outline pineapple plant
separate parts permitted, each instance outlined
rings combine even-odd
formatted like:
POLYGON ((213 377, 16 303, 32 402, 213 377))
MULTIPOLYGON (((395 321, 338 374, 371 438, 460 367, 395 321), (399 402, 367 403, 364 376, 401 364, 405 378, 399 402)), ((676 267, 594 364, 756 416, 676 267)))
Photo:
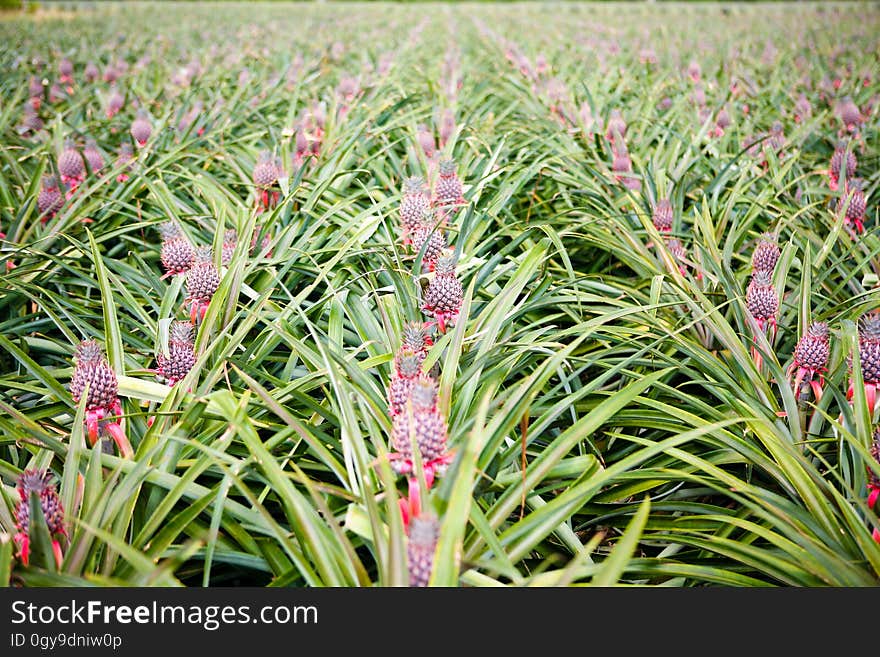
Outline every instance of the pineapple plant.
POLYGON ((833 191, 837 191, 839 187, 839 181, 841 172, 845 173, 845 180, 849 182, 855 175, 857 167, 857 158, 853 150, 847 148, 847 144, 841 140, 836 146, 831 158, 829 169, 829 188, 833 191))
POLYGON ((839 104, 837 109, 838 115, 843 123, 845 131, 851 133, 856 132, 863 120, 860 110, 853 100, 851 96, 845 96, 839 104))
POLYGON ((761 235, 758 243, 753 252, 751 263, 753 272, 763 271, 772 273, 777 263, 781 253, 777 243, 777 235, 774 233, 766 232, 761 235))
POLYGON ((260 155, 253 169, 253 180, 258 190, 257 205, 262 210, 268 210, 276 206, 281 193, 276 188, 278 180, 283 174, 279 160, 273 156, 269 150, 263 150, 260 155))
MULTIPOLYGON (((777 328, 776 315, 779 305, 779 300, 771 279, 772 273, 764 270, 758 270, 753 273, 751 281, 748 286, 746 294, 746 303, 748 311, 757 323, 759 330, 763 332, 768 324, 772 327, 772 335, 771 342, 775 340, 777 328)), ((757 345, 757 334, 753 338, 752 354, 757 368, 761 368, 762 358, 757 345)))
POLYGON ((100 72, 98 68, 93 61, 89 61, 86 65, 83 74, 83 76, 86 82, 91 83, 95 82, 100 76, 100 72))
POLYGON ((440 254, 435 263, 434 272, 434 277, 430 282, 424 294, 423 310, 435 319, 440 332, 445 333, 448 324, 454 325, 458 318, 463 298, 463 287, 456 274, 457 259, 452 249, 446 249, 440 254))
MULTIPOLYGON (((877 397, 877 390, 880 385, 880 311, 871 311, 859 317, 858 328, 858 343, 859 359, 867 404, 870 412, 873 415, 877 397)), ((854 393, 854 382, 851 376, 847 396, 847 400, 852 400, 854 393)), ((850 368, 852 361, 852 355, 849 356, 850 368)))
POLYGON ((438 413, 436 384, 430 376, 422 374, 413 383, 406 408, 393 418, 391 442, 394 451, 390 456, 392 467, 397 474, 410 474, 414 472, 413 451, 413 440, 419 451, 427 487, 430 488, 436 476, 442 474, 451 460, 451 454, 446 450, 447 436, 447 427, 445 419, 438 413))
POLYGON ((141 147, 145 146, 152 133, 152 126, 145 108, 140 108, 137 112, 136 117, 132 123, 130 129, 130 133, 137 145, 141 147))
POLYGON ((171 221, 167 221, 158 227, 163 238, 160 257, 166 272, 161 278, 186 273, 192 267, 196 256, 194 247, 182 232, 178 225, 171 221))
POLYGON ((227 229, 224 234, 221 250, 221 266, 228 267, 231 263, 238 240, 238 235, 236 229, 227 229))
POLYGON ((394 363, 394 373, 389 383, 388 392, 389 414, 393 417, 403 413, 415 382, 421 372, 421 364, 424 357, 407 345, 403 345, 395 356, 394 363))
POLYGON ((38 76, 32 76, 29 85, 30 106, 35 111, 40 109, 45 90, 41 80, 38 76))
POLYGON ((613 144, 622 142, 625 138, 627 130, 627 123, 623 118, 619 109, 616 108, 611 110, 607 123, 605 135, 606 139, 613 144))
POLYGON ((718 112, 716 116, 715 123, 714 134, 716 137, 720 137, 724 135, 727 128, 731 125, 732 121, 729 113, 725 107, 722 107, 718 112))
POLYGON ((865 194, 863 190, 864 184, 861 178, 846 182, 845 189, 845 195, 838 198, 837 205, 837 213, 844 213, 844 226, 851 231, 854 229, 856 233, 861 234, 865 233, 865 228, 864 224, 866 208, 867 207, 865 194))
POLYGON ((130 458, 134 453, 118 419, 122 414, 121 404, 118 396, 118 385, 116 373, 109 365, 99 344, 92 340, 84 340, 77 346, 74 357, 75 365, 69 388, 73 401, 78 404, 88 388, 86 400, 86 417, 85 422, 90 443, 94 445, 99 437, 106 433, 114 440, 124 458, 130 458))
POLYGON ((653 210, 652 221, 658 232, 670 232, 673 226, 674 214, 673 208, 669 199, 666 198, 658 200, 653 210))
POLYGON ((437 259, 447 246, 446 240, 444 234, 439 228, 434 225, 434 213, 429 210, 423 216, 422 220, 419 226, 412 235, 412 247, 416 254, 424 250, 422 254, 422 266, 428 265, 429 271, 434 271, 437 259))
POLYGON ((747 289, 746 301, 749 312, 758 324, 759 328, 763 329, 766 324, 775 325, 775 317, 779 304, 779 300, 771 280, 771 272, 764 270, 758 270, 753 273, 752 279, 747 289))
POLYGON ((49 175, 44 175, 41 180, 41 188, 37 198, 37 202, 38 210, 41 216, 41 220, 44 224, 49 218, 53 218, 62 208, 64 203, 64 199, 61 194, 55 176, 49 175))
POLYGON ((68 534, 65 523, 63 506, 48 471, 35 469, 29 469, 22 472, 15 485, 19 496, 14 508, 14 516, 16 532, 13 538, 18 548, 20 561, 25 566, 29 565, 30 541, 30 497, 34 493, 39 500, 40 505, 52 543, 52 548, 56 563, 60 566, 63 559, 63 554, 59 538, 66 538, 68 534))
MULTIPOLYGON (((867 467, 867 475, 868 481, 867 488, 868 492, 867 505, 869 509, 874 510, 880 496, 880 477, 873 468, 867 467)), ((871 442, 870 453, 876 468, 880 463, 880 428, 876 428, 873 433, 871 442)), ((872 539, 880 544, 880 529, 874 528, 872 532, 872 539)))
POLYGON ((808 328, 806 332, 798 341, 793 354, 793 361, 788 371, 789 379, 794 372, 793 390, 798 394, 804 382, 808 383, 812 389, 817 402, 821 399, 824 385, 824 374, 827 370, 827 366, 830 352, 829 337, 829 329, 827 323, 821 322, 814 322, 808 328), (818 373, 818 380, 813 379, 818 373))
POLYGON ((455 116, 452 109, 446 109, 443 113, 440 124, 439 133, 439 137, 440 147, 443 148, 451 139, 456 129, 455 116))
POLYGON ((434 135, 425 124, 420 124, 417 128, 417 139, 420 147, 426 158, 430 160, 434 158, 436 151, 436 145, 434 135))
POLYGON ((434 556, 439 537, 440 527, 436 516, 426 511, 410 519, 408 528, 407 547, 407 561, 410 587, 426 587, 429 583, 433 567, 434 556))
POLYGON ((189 322, 175 321, 170 326, 167 355, 160 352, 157 357, 157 372, 167 385, 172 386, 185 377, 195 364, 196 359, 194 351, 193 337, 194 327, 189 322))
POLYGON ((432 325, 428 323, 416 322, 408 322, 403 326, 402 333, 402 346, 411 348, 420 358, 420 365, 427 354, 428 349, 433 345, 432 332, 432 325))
POLYGON ((69 138, 64 141, 64 148, 57 161, 58 169, 62 181, 67 187, 67 197, 69 198, 79 185, 85 178, 85 165, 82 156, 76 147, 75 142, 69 138))
POLYGON ((450 158, 447 158, 440 161, 439 166, 439 176, 435 188, 434 205, 440 207, 446 207, 460 205, 466 203, 463 197, 463 188, 462 183, 457 174, 455 161, 450 158))
POLYGON ((795 123, 802 123, 812 116, 812 106, 805 93, 801 93, 796 101, 794 111, 794 119, 795 123))
POLYGON ((118 90, 114 88, 107 100, 105 111, 107 118, 112 118, 121 111, 124 105, 124 97, 118 90))
POLYGON ((94 138, 89 138, 86 143, 83 154, 89 170, 94 175, 99 175, 100 172, 104 165, 104 158, 94 138))
POLYGON ((120 146, 115 164, 115 168, 121 168, 120 172, 117 176, 117 182, 126 182, 129 178, 129 174, 133 170, 135 157, 131 145, 124 141, 120 146))
POLYGON ((61 82, 66 83, 73 83, 73 77, 74 67, 72 62, 67 58, 63 58, 59 63, 59 73, 61 82))
POLYGON ((411 236, 421 226, 424 214, 429 210, 431 204, 425 186, 424 178, 413 176, 404 181, 399 211, 401 224, 401 240, 404 245, 411 243, 411 236))
POLYGON ((210 250, 206 252, 202 249, 198 249, 195 255, 194 263, 186 273, 186 298, 185 302, 189 307, 190 321, 194 324, 198 321, 204 320, 209 304, 220 284, 220 276, 216 266, 210 258, 210 250))

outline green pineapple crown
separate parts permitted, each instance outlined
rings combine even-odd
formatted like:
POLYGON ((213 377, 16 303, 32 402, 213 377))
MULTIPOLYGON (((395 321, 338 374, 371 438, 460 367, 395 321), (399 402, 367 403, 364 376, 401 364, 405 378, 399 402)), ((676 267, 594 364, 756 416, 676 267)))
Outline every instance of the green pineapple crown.
POLYGON ((17 487, 23 494, 26 499, 30 492, 35 492, 39 494, 50 486, 51 475, 49 471, 37 469, 26 469, 19 477, 17 481, 17 487))
POLYGON ((82 365, 101 362, 104 358, 102 347, 95 340, 84 340, 76 347, 75 358, 77 364, 82 365))
POLYGON ((170 325, 169 338, 169 342, 192 343, 193 327, 191 323, 183 321, 175 321, 170 325))
POLYGON ((829 335, 829 329, 827 323, 823 322, 813 322, 808 328, 807 335, 813 338, 826 340, 829 335))
POLYGON ((430 410, 435 407, 437 398, 437 389, 433 378, 426 374, 422 374, 414 383, 410 396, 411 403, 414 410, 430 410))
POLYGON ((876 311, 870 311, 862 316, 859 320, 859 335, 861 339, 875 342, 880 341, 880 312, 876 311))
POLYGON ((435 276, 455 274, 457 262, 457 258, 453 249, 444 249, 438 257, 435 266, 435 276))
POLYGON ((754 272, 752 279, 753 284, 758 287, 770 287, 772 280, 772 274, 770 271, 762 270, 758 270, 754 272))
POLYGON ((213 258, 212 247, 208 245, 202 245, 204 246, 199 246, 194 249, 194 262, 199 263, 206 263, 213 262, 213 258))
POLYGON ((440 527, 436 515, 430 512, 423 512, 418 516, 414 517, 410 522, 409 529, 409 540, 414 545, 422 547, 431 548, 436 545, 439 538, 440 527))
POLYGON ((178 237, 182 237, 182 231, 178 224, 171 220, 160 223, 158 229, 163 240, 167 240, 178 237))
POLYGON ((395 363, 396 369, 399 375, 404 378, 414 378, 420 373, 421 360, 418 353, 410 346, 404 344, 399 350, 395 358, 395 363))
POLYGON ((456 165, 455 161, 451 158, 445 158, 440 161, 439 166, 439 172, 441 176, 450 176, 456 174, 456 165))
POLYGON ((419 176, 412 176, 405 179, 403 185, 403 193, 409 195, 423 192, 425 187, 425 179, 419 176))
POLYGON ((408 346, 415 351, 422 351, 428 346, 428 342, 430 338, 430 326, 421 322, 408 322, 403 326, 402 333, 402 342, 404 346, 408 346))

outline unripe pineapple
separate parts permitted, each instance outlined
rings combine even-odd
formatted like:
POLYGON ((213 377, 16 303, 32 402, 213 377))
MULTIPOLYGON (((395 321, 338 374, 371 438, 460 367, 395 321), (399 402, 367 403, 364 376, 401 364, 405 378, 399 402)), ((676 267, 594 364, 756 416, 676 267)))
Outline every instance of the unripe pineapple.
POLYGON ((672 230, 674 217, 674 213, 672 205, 669 199, 664 199, 658 200, 653 210, 652 220, 655 227, 659 232, 668 232, 672 230))
POLYGON ((44 127, 44 123, 35 109, 31 105, 27 104, 23 108, 23 116, 20 128, 22 133, 31 132, 36 132, 40 130, 44 127))
POLYGON ((439 134, 441 147, 448 143, 455 131, 456 127, 454 113, 451 109, 446 109, 443 114, 440 125, 439 134))
POLYGON ((812 107, 810 102, 805 93, 801 93, 798 98, 795 104, 795 121, 801 123, 810 117, 812 113, 812 107))
POLYGON ((627 123, 623 118, 620 110, 615 108, 611 110, 607 124, 605 136, 607 140, 613 143, 621 141, 625 138, 627 130, 627 123))
POLYGON ((449 158, 441 160, 439 167, 439 177, 436 184, 434 204, 437 206, 443 206, 456 205, 464 203, 462 183, 457 174, 455 161, 449 158))
MULTIPOLYGON (((424 245, 425 249, 422 258, 422 264, 428 266, 429 270, 434 270, 437 259, 447 246, 445 237, 442 231, 434 228, 433 220, 428 218, 415 231, 412 236, 412 243, 414 251, 418 253, 424 245)), ((434 216, 429 214, 428 217, 434 216)))
POLYGON ((69 59, 65 58, 59 62, 59 73, 62 79, 62 80, 66 80, 71 79, 74 71, 73 63, 69 59))
POLYGON ((402 345, 408 347, 418 354, 423 358, 427 353, 428 348, 433 345, 431 325, 420 322, 408 322, 403 326, 402 333, 402 345))
POLYGON ((86 410, 106 409, 112 408, 117 401, 118 393, 118 386, 116 374, 110 367, 105 358, 102 349, 98 343, 92 340, 85 340, 77 346, 75 356, 75 365, 74 372, 69 384, 69 389, 74 401, 78 404, 87 384, 89 388, 86 406, 86 410))
POLYGON ((120 112, 124 104, 124 96, 115 88, 111 93, 107 101, 105 112, 107 117, 111 118, 120 112))
POLYGON ((764 271, 772 273, 779 259, 781 252, 777 244, 777 235, 774 233, 763 233, 758 244, 753 251, 752 262, 752 266, 753 272, 764 271))
POLYGON ((436 146, 433 133, 424 124, 420 124, 417 128, 417 136, 419 144, 425 155, 429 159, 434 157, 436 150, 436 146))
POLYGON ((203 319, 211 299, 219 286, 220 282, 219 272, 211 260, 200 260, 198 258, 187 273, 186 285, 187 301, 190 305, 191 318, 194 322, 196 315, 203 319))
MULTIPOLYGON (((875 463, 880 464, 880 426, 873 433, 870 453, 875 463)), ((880 488, 880 476, 877 475, 873 469, 868 468, 868 483, 869 487, 876 489, 880 488)))
POLYGON ((850 96, 846 96, 840 103, 838 107, 838 113, 847 131, 853 132, 861 124, 862 120, 861 112, 850 96))
POLYGON ((785 142, 784 130, 781 122, 775 121, 771 127, 770 136, 766 143, 775 151, 778 153, 784 148, 785 142))
POLYGON ((423 374, 414 382, 409 397, 409 407, 394 417, 392 429, 392 444, 395 450, 402 458, 402 462, 394 462, 400 472, 411 468, 412 457, 411 440, 413 436, 418 447, 423 464, 434 471, 434 461, 440 460, 446 453, 447 429, 445 419, 437 413, 436 406, 437 394, 435 382, 428 376, 423 374))
POLYGON ((166 271, 166 275, 173 275, 185 273, 191 268, 195 260, 195 251, 192 245, 180 230, 178 226, 172 222, 167 222, 159 226, 163 237, 163 241, 161 249, 161 261, 166 271))
POLYGON ((64 149, 58 158, 58 170, 62 178, 62 181, 69 184, 75 184, 84 180, 84 163, 83 158, 77 149, 74 141, 69 138, 65 140, 64 149))
POLYGON ((193 326, 188 322, 176 321, 171 324, 168 345, 168 356, 161 352, 157 357, 158 371, 169 385, 173 385, 185 377, 192 368, 196 361, 193 344, 193 326))
POLYGON ((752 279, 747 289, 746 299, 748 310, 756 320, 763 321, 774 317, 778 309, 779 301, 775 290, 772 285, 770 272, 765 270, 759 270, 754 272, 752 279))
POLYGON ((93 138, 89 138, 86 143, 83 153, 87 164, 90 171, 95 175, 99 174, 104 165, 104 158, 98 147, 96 142, 93 138))
POLYGON ((37 204, 40 215, 44 217, 44 219, 54 217, 62 208, 64 200, 57 184, 55 177, 50 175, 44 175, 41 180, 41 188, 37 198, 37 204))
POLYGON ((138 146, 144 146, 149 139, 152 133, 152 126, 148 116, 145 110, 141 107, 138 111, 135 119, 130 128, 130 134, 135 140, 138 146))
POLYGON ((414 382, 421 371, 420 366, 424 357, 407 346, 403 346, 395 357, 395 370, 394 375, 390 380, 388 392, 389 411, 390 415, 395 416, 405 411, 406 403, 409 398, 414 382))
POLYGON ((64 512, 63 507, 54 485, 50 483, 51 475, 49 471, 30 469, 24 471, 19 477, 16 486, 19 496, 15 509, 16 528, 22 538, 27 537, 29 533, 29 498, 32 493, 37 493, 50 536, 63 535, 67 534, 64 522, 64 512))
POLYGON ((434 316, 441 332, 445 332, 446 322, 456 320, 463 300, 463 286, 456 276, 456 258, 454 252, 448 249, 437 258, 434 270, 435 276, 428 286, 425 292, 423 309, 434 316))
POLYGON ((861 365, 863 380, 865 384, 876 384, 880 383, 880 341, 872 340, 859 340, 859 354, 861 365))
POLYGON ((224 237, 221 250, 221 265, 228 267, 232 260, 237 243, 238 237, 237 231, 234 229, 229 229, 224 232, 224 237))
POLYGON ((44 94, 44 88, 43 84, 41 80, 38 76, 32 76, 29 83, 29 94, 31 98, 41 99, 44 94))
POLYGON ((408 532, 407 553, 407 560, 409 576, 409 583, 411 587, 424 587, 428 585, 433 568, 434 556, 439 538, 440 528, 437 518, 433 514, 424 513, 411 519, 408 532))
POLYGON ((256 186, 265 189, 272 187, 277 181, 279 177, 279 170, 277 162, 270 151, 265 150, 261 152, 253 171, 253 179, 256 186))
POLYGON ((837 211, 840 212, 846 207, 845 218, 845 223, 851 223, 855 225, 860 233, 864 230, 863 223, 865 217, 866 207, 866 199, 863 189, 863 182, 858 179, 847 182, 845 197, 838 198, 837 207, 837 211))
POLYGON ((116 167, 121 167, 122 171, 118 174, 117 179, 118 182, 123 182, 129 179, 129 174, 133 168, 134 155, 131 145, 124 141, 120 146, 115 164, 116 167))
POLYGON ((793 358, 796 367, 815 372, 823 370, 827 365, 830 351, 829 342, 829 330, 827 324, 823 322, 814 322, 809 326, 807 331, 800 339, 796 345, 793 358))
POLYGON ((719 111, 716 117, 716 127, 722 132, 731 125, 732 122, 729 114, 726 108, 722 107, 719 111))
POLYGON ((880 311, 871 311, 861 316, 858 322, 859 342, 880 342, 880 311))
POLYGON ((84 70, 84 78, 88 83, 92 83, 96 81, 100 76, 100 72, 98 68, 93 61, 89 61, 86 66, 84 70))
POLYGON ((836 147, 832 155, 829 170, 829 174, 832 190, 836 190, 839 182, 841 170, 845 170, 845 177, 849 182, 855 175, 857 167, 857 158, 855 154, 852 150, 847 150, 846 142, 839 142, 836 147))
POLYGON ((426 191, 424 178, 414 176, 404 180, 403 191, 400 206, 400 216, 403 233, 404 243, 411 241, 411 236, 421 225, 424 214, 430 209, 430 200, 426 191))

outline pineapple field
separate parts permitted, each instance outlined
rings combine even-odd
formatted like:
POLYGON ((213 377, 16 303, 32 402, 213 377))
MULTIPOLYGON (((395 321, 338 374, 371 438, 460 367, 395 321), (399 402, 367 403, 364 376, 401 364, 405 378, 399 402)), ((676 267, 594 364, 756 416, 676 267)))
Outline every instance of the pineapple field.
POLYGON ((269 586, 292 587, 480 586, 851 587, 880 585, 880 241, 877 222, 880 13, 876 4, 442 3, 67 3, 0 15, 0 582, 6 586, 269 586))

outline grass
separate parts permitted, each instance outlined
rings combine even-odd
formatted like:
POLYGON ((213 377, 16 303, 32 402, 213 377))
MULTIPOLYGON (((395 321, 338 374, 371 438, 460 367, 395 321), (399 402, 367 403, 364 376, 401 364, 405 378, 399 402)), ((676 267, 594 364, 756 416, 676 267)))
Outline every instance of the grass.
POLYGON ((423 497, 441 523, 431 583, 443 586, 868 586, 880 583, 880 519, 867 505, 873 425, 856 358, 854 399, 849 404, 846 356, 857 346, 857 318, 878 307, 876 27, 874 5, 558 5, 154 5, 138 3, 2 18, 0 52, 0 271, 0 581, 28 586, 395 586, 408 584, 406 532, 397 507, 408 486, 382 458, 392 450, 386 392, 404 322, 424 319, 417 262, 398 237, 401 181, 437 171, 418 143, 419 125, 438 131, 448 109, 456 125, 442 153, 455 158, 468 201, 445 229, 465 292, 459 321, 431 347, 426 366, 439 365, 439 407, 447 420, 453 463, 423 497), (239 241, 196 336, 196 364, 185 380, 170 388, 153 373, 169 320, 186 318, 184 276, 161 278, 159 223, 176 220, 193 243, 212 246, 218 263, 224 229, 236 229, 239 241), (84 409, 67 391, 77 342, 98 339, 118 377, 124 427, 136 453, 132 460, 89 446, 84 409), (37 521, 26 566, 14 550, 16 479, 27 468, 51 469, 66 513, 69 537, 58 565, 37 521), (849 94, 866 118, 851 147, 868 197, 865 234, 855 235, 845 223, 825 174, 842 125, 836 109, 849 94), (42 222, 36 198, 67 137, 95 139, 110 164, 100 176, 90 175, 56 215, 42 222), (781 255, 772 280, 780 299, 777 336, 759 334, 745 303, 752 248, 763 232, 778 232, 781 255), (795 345, 811 321, 829 322, 831 354, 822 400, 796 395, 786 377, 795 345), (75 63, 74 92, 41 107, 42 131, 19 130, 32 74, 54 83, 63 56, 75 63), (286 170, 277 208, 257 213, 252 169, 264 148, 280 156, 286 170), (148 109, 154 130, 123 183, 112 163, 136 113, 135 103, 148 109), (615 107, 623 114, 636 191, 615 180, 604 124, 615 107), (327 118, 318 157, 294 171, 297 125, 304 113, 321 105, 327 118), (82 78, 88 60, 100 68, 124 59, 118 83, 126 104, 114 118, 103 112, 112 85, 82 78), (685 268, 650 219, 655 201, 668 196, 676 213, 672 233, 686 247, 685 268), (764 164, 745 147, 780 121, 785 145, 764 164), (687 64, 699 62, 707 114, 701 118, 687 64), (358 79, 361 95, 344 102, 336 88, 347 75, 358 79), (722 105, 733 121, 720 137, 710 133, 722 105), (519 68, 544 59, 549 72, 531 78, 519 68), (812 113, 794 118, 801 92, 812 113), (650 47, 657 64, 639 62, 650 47), (755 366, 753 338, 765 364, 755 366))

